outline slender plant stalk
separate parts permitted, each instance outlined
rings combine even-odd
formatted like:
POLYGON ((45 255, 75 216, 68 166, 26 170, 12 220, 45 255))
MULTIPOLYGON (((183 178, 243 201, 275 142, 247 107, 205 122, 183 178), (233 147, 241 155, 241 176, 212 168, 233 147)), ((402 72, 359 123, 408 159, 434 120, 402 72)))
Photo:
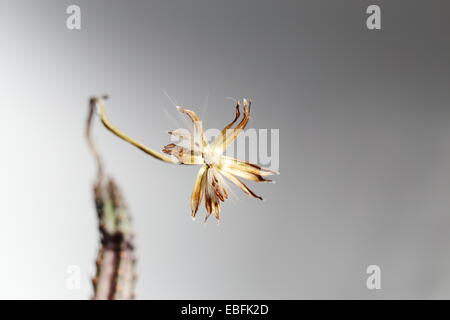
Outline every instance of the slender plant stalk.
POLYGON ((107 117, 105 109, 105 100, 107 99, 107 95, 102 97, 96 97, 91 99, 92 103, 97 106, 98 114, 103 125, 110 131, 117 136, 129 143, 133 145, 142 151, 155 158, 162 161, 174 164, 179 164, 175 160, 168 156, 143 145, 143 144, 137 141, 121 131, 113 125, 112 125, 107 117))
POLYGON ((94 194, 100 234, 100 246, 97 257, 96 264, 96 274, 92 281, 94 292, 92 299, 97 300, 111 300, 134 299, 135 296, 134 291, 136 278, 135 267, 136 259, 134 254, 133 235, 131 227, 131 219, 119 188, 112 178, 105 176, 102 159, 94 143, 91 135, 92 119, 94 115, 98 98, 90 98, 89 107, 86 129, 86 136, 89 147, 97 163, 97 177, 94 187, 94 194))

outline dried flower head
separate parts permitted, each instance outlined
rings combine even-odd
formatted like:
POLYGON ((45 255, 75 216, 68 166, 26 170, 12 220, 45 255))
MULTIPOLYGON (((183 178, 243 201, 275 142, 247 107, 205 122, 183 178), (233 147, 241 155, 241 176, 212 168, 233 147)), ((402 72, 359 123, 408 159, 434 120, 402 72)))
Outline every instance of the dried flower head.
POLYGON ((148 154, 160 160, 172 163, 188 165, 201 165, 195 181, 191 197, 191 214, 194 219, 204 197, 206 212, 205 222, 212 213, 216 219, 220 221, 220 204, 229 197, 229 187, 226 181, 230 181, 237 186, 245 193, 255 198, 262 200, 262 198, 249 189, 245 183, 239 179, 242 178, 257 182, 272 182, 264 177, 277 173, 270 170, 249 162, 229 157, 223 154, 227 148, 245 128, 250 118, 251 102, 246 99, 237 103, 234 118, 210 144, 207 140, 203 128, 202 122, 195 112, 179 107, 177 109, 188 116, 194 124, 194 133, 178 129, 168 132, 180 142, 166 145, 163 149, 163 155, 145 146, 121 132, 109 123, 105 113, 103 99, 97 99, 99 114, 103 124, 108 129, 121 138, 134 145, 148 154), (241 115, 241 107, 243 110, 242 119, 236 124, 241 115))

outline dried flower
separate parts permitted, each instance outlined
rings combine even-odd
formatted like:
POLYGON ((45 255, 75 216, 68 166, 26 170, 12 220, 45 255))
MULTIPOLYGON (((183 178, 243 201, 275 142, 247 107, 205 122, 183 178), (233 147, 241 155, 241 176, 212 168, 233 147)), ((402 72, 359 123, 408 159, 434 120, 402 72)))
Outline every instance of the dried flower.
POLYGON ((216 219, 220 221, 220 204, 229 197, 229 187, 226 180, 230 181, 237 186, 245 193, 255 198, 263 200, 245 185, 239 178, 245 179, 257 182, 272 182, 264 177, 277 173, 255 164, 223 155, 228 146, 232 143, 245 128, 250 118, 251 103, 248 99, 243 99, 243 115, 239 123, 235 125, 241 115, 241 101, 236 104, 235 117, 210 144, 207 140, 203 128, 202 122, 195 112, 179 107, 177 109, 188 116, 194 124, 194 132, 192 133, 177 129, 168 133, 179 140, 178 144, 171 143, 165 146, 162 151, 166 154, 162 154, 147 147, 126 135, 110 124, 106 116, 103 99, 97 99, 99 116, 106 128, 121 138, 137 147, 148 154, 160 160, 171 163, 190 165, 201 165, 195 181, 191 197, 191 205, 192 217, 195 218, 199 207, 204 197, 207 214, 205 222, 212 213, 216 219))

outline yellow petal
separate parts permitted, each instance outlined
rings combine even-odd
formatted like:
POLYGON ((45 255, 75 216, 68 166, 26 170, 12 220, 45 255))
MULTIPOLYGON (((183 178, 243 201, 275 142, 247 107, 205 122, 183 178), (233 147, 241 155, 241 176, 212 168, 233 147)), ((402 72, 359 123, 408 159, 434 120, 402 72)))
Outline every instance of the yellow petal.
POLYGON ((267 176, 271 175, 278 174, 278 172, 267 169, 255 164, 249 162, 226 156, 221 156, 221 162, 224 166, 239 170, 244 171, 258 175, 263 176, 267 176))
POLYGON ((202 122, 198 116, 194 111, 177 106, 177 109, 181 112, 185 114, 190 118, 193 123, 195 128, 194 139, 195 141, 196 139, 197 134, 198 134, 201 140, 201 144, 205 147, 207 145, 207 141, 204 133, 203 128, 202 122))
POLYGON ((170 143, 170 144, 166 145, 162 150, 162 152, 175 156, 181 164, 193 165, 194 164, 203 164, 204 162, 201 153, 170 143))
POLYGON ((241 181, 232 174, 229 173, 225 171, 221 171, 222 174, 228 179, 236 185, 245 193, 261 200, 263 200, 263 198, 257 195, 251 190, 241 181))
POLYGON ((220 133, 219 135, 213 143, 216 146, 222 145, 223 142, 226 136, 228 130, 232 127, 239 117, 240 115, 239 102, 236 106, 236 110, 235 117, 232 122, 227 125, 220 133))
POLYGON ((168 131, 168 132, 174 139, 178 139, 178 140, 177 144, 200 153, 202 152, 202 148, 199 143, 198 141, 194 141, 190 132, 186 129, 174 129, 176 130, 168 131))
POLYGON ((213 170, 214 177, 213 184, 214 189, 217 196, 222 202, 226 199, 228 198, 227 185, 219 170, 217 168, 213 170))
POLYGON ((214 144, 214 148, 220 148, 222 152, 223 153, 232 142, 233 142, 246 126, 250 118, 251 101, 244 99, 244 112, 242 120, 240 122, 235 128, 231 129, 227 129, 224 138, 220 139, 214 144))
POLYGON ((218 202, 214 204, 215 206, 214 213, 214 217, 215 215, 216 220, 220 220, 220 202, 218 202))
POLYGON ((260 175, 250 172, 243 170, 225 166, 224 166, 220 168, 221 172, 225 171, 233 175, 249 180, 257 182, 272 182, 272 180, 266 179, 260 175))
POLYGON ((235 117, 232 122, 227 125, 222 131, 223 135, 226 131, 226 130, 230 129, 235 122, 236 122, 240 115, 239 103, 238 105, 237 103, 236 108, 235 117))
MULTIPOLYGON (((212 200, 210 194, 206 192, 206 189, 205 191, 205 207, 208 214, 207 216, 209 216, 210 213, 211 215, 212 209, 212 200)), ((207 218, 208 217, 206 217, 205 222, 207 218)))
POLYGON ((207 168, 206 166, 202 166, 197 175, 191 197, 191 203, 192 217, 196 218, 195 217, 202 199, 204 191, 205 172, 207 168))
POLYGON ((220 218, 220 208, 221 210, 220 201, 224 200, 228 195, 224 187, 224 183, 222 178, 217 170, 213 168, 208 168, 205 174, 204 187, 205 191, 205 206, 208 214, 205 218, 205 222, 212 213, 217 220, 221 219, 220 218))

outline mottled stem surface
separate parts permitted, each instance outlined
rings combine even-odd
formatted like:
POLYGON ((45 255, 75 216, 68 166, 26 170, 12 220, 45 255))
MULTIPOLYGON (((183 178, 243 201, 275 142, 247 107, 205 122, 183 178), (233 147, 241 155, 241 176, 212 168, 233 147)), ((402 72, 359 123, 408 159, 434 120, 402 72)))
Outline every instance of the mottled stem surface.
POLYGON ((130 226, 130 217, 124 204, 122 196, 116 184, 111 178, 104 182, 101 181, 94 186, 95 200, 98 217, 101 240, 96 263, 97 270, 96 275, 93 279, 94 291, 93 299, 100 300, 112 300, 133 299, 136 276, 135 271, 135 260, 133 240, 133 236, 130 226))
POLYGON ((94 186, 94 194, 100 234, 100 246, 97 257, 96 264, 96 274, 92 281, 93 282, 94 292, 92 299, 97 300, 112 300, 133 299, 136 278, 135 267, 136 260, 134 255, 133 234, 131 228, 131 219, 119 188, 113 179, 105 176, 102 159, 92 138, 91 129, 97 103, 100 98, 94 97, 89 100, 89 107, 85 133, 89 148, 95 159, 97 166, 97 180, 94 186))

